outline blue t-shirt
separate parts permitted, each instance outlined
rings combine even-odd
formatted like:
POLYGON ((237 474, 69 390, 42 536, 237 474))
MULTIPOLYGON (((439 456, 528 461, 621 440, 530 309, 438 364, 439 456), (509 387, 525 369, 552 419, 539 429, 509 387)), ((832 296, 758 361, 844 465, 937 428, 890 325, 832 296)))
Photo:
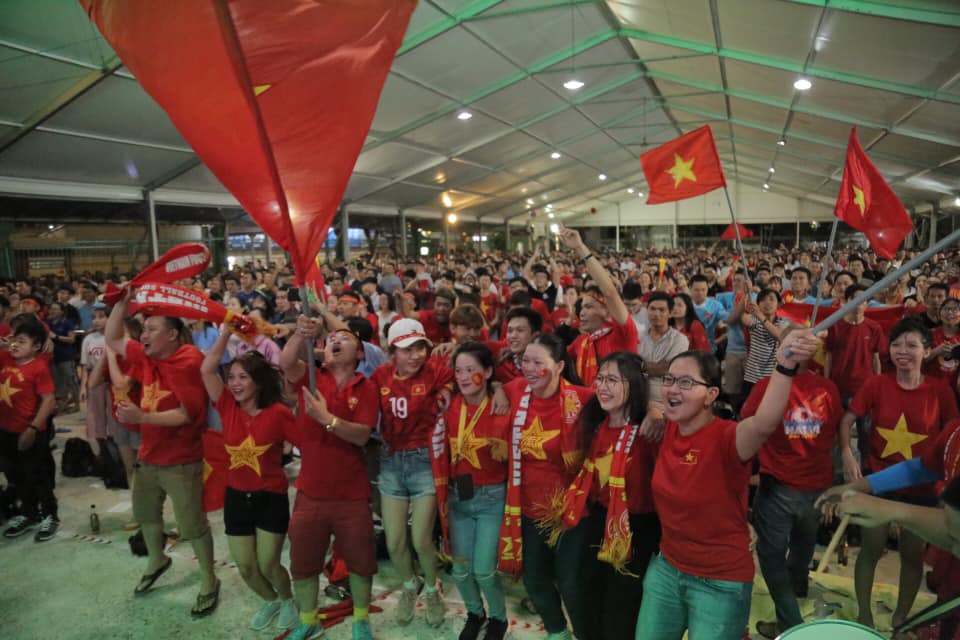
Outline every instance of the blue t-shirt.
POLYGON ((708 297, 702 305, 695 305, 695 310, 698 317, 704 325, 710 346, 712 352, 715 348, 714 341, 717 326, 721 321, 725 321, 729 315, 729 310, 719 301, 715 298, 708 297))
MULTIPOLYGON (((744 354, 747 352, 746 341, 744 334, 742 325, 739 318, 731 319, 727 326, 727 352, 744 354)), ((727 311, 728 318, 735 304, 735 294, 732 292, 724 292, 717 294, 716 298, 724 307, 727 311)), ((756 301, 756 294, 751 293, 751 298, 756 301)))

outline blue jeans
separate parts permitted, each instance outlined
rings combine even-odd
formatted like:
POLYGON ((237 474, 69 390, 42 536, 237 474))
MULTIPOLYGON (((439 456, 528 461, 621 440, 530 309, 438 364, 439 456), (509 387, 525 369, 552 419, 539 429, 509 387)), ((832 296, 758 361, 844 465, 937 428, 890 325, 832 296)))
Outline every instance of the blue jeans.
POLYGON ((506 488, 505 484, 476 486, 474 496, 468 500, 459 500, 455 488, 450 492, 450 534, 453 557, 452 574, 468 612, 481 616, 484 612, 483 599, 486 599, 490 617, 506 622, 505 594, 497 570, 499 533, 503 518, 506 488))
POLYGON ((818 526, 818 512, 813 506, 821 491, 805 492, 789 488, 770 475, 762 474, 753 507, 753 523, 758 536, 757 553, 761 571, 775 605, 778 626, 784 631, 803 622, 795 594, 797 589, 807 584, 809 564, 814 556, 818 526))
POLYGON ((559 633, 567 630, 567 620, 562 608, 566 607, 574 633, 579 638, 591 638, 588 619, 586 586, 582 582, 584 560, 590 543, 588 527, 584 519, 574 528, 564 532, 555 547, 548 546, 546 535, 539 530, 535 521, 523 515, 522 526, 523 581, 529 596, 542 619, 547 633, 559 633))
POLYGON ((651 561, 646 573, 643 586, 643 597, 635 635, 636 640, 680 640, 686 630, 689 634, 689 640, 741 640, 748 623, 753 582, 740 582, 703 578, 682 572, 674 567, 660 554, 651 561))

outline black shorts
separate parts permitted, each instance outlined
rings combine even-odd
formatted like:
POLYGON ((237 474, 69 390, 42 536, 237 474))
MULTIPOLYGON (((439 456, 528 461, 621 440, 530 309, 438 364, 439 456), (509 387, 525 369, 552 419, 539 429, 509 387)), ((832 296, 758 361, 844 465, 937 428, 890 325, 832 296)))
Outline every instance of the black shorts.
POLYGON ((285 534, 288 529, 290 516, 289 499, 287 494, 264 491, 244 492, 227 487, 225 492, 224 515, 225 533, 231 536, 248 536, 255 535, 255 529, 277 534, 285 534))

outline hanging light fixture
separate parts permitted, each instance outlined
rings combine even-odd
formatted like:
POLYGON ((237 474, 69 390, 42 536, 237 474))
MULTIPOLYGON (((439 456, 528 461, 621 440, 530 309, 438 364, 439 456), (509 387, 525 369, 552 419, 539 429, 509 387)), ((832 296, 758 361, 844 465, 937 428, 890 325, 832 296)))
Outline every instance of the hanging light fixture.
POLYGON ((585 83, 577 79, 575 65, 575 5, 571 4, 571 75, 569 79, 564 82, 563 87, 570 91, 575 91, 581 89, 585 83))

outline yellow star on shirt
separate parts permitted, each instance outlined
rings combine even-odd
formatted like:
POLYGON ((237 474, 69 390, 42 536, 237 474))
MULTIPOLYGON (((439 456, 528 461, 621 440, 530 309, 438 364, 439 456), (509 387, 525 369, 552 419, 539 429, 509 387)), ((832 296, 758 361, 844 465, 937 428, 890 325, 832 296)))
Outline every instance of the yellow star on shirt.
POLYGON ((271 448, 272 444, 257 446, 251 435, 248 435, 239 446, 224 445, 230 457, 230 464, 229 469, 231 470, 246 466, 249 467, 260 477, 261 473, 259 459, 265 452, 271 448))
POLYGON ((481 465, 479 460, 478 453, 481 448, 488 445, 487 438, 476 438, 472 432, 468 437, 463 440, 462 445, 458 454, 457 447, 457 438, 451 438, 451 456, 455 458, 457 457, 470 463, 476 469, 480 469, 481 465))
POLYGON ((854 193, 854 204, 858 206, 861 213, 861 217, 865 216, 866 205, 865 196, 864 192, 861 189, 854 185, 852 189, 854 193))
POLYGON ((203 483, 205 484, 210 475, 213 473, 213 467, 206 461, 208 460, 203 460, 203 483))
POLYGON ((696 158, 691 158, 685 161, 679 154, 675 153, 674 156, 675 160, 675 164, 669 169, 666 172, 674 177, 674 189, 678 188, 683 179, 687 179, 696 182, 697 180, 696 176, 692 169, 696 158))
POLYGON ((6 379, 0 386, 0 398, 8 407, 13 407, 12 396, 21 391, 21 389, 12 386, 10 379, 6 379))
POLYGON ((525 453, 538 460, 546 460, 547 458, 544 448, 544 444, 548 441, 556 437, 560 434, 560 429, 544 431, 539 416, 536 416, 528 429, 524 430, 521 435, 520 449, 522 454, 525 453))
POLYGON ((894 429, 877 428, 878 434, 886 440, 886 444, 880 458, 885 458, 895 453, 899 453, 908 460, 913 458, 912 446, 927 439, 927 435, 914 433, 909 431, 905 415, 902 413, 894 429))
POLYGON ((157 412, 158 403, 173 392, 160 388, 160 381, 156 381, 144 387, 140 405, 142 410, 149 413, 157 412))

